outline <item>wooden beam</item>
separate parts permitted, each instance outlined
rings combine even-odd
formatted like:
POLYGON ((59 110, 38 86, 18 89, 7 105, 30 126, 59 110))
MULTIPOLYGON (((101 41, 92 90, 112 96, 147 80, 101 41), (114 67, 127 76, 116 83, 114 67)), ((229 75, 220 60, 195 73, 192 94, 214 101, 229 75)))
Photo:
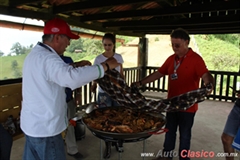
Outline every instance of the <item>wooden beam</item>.
MULTIPOLYGON (((186 30, 190 33, 188 34, 225 34, 236 33, 236 34, 238 33, 239 35, 240 31, 240 28, 224 29, 218 29, 214 28, 216 29, 206 30, 198 29, 192 30, 190 29, 186 30)), ((169 35, 172 31, 170 28, 169 30, 165 30, 153 31, 154 32, 149 31, 148 34, 156 34, 169 35)))
POLYGON ((94 23, 96 24, 91 24, 83 23, 78 20, 78 18, 72 16, 68 18, 62 16, 51 14, 53 13, 47 12, 37 12, 33 11, 14 8, 4 6, 0 6, 0 14, 19 17, 29 18, 46 21, 51 19, 55 17, 58 17, 64 20, 70 24, 70 25, 83 28, 97 31, 102 32, 110 32, 114 33, 118 35, 123 35, 137 37, 141 37, 144 35, 131 32, 118 31, 117 29, 107 28, 103 28, 100 24, 94 23))
MULTIPOLYGON (((195 32, 200 31, 198 32, 203 32, 208 31, 208 32, 217 30, 226 31, 236 30, 240 30, 238 26, 237 28, 236 26, 234 27, 230 27, 226 28, 222 27, 216 28, 203 28, 205 29, 199 28, 194 28, 180 27, 183 28, 189 31, 195 32)), ((154 33, 165 32, 170 34, 172 30, 177 29, 175 28, 179 28, 177 27, 173 28, 166 28, 159 30, 135 30, 134 32, 138 33, 139 32, 144 32, 144 31, 151 34, 152 33, 154 33)))
POLYGON ((236 22, 224 24, 209 24, 199 25, 173 25, 165 26, 167 25, 160 26, 162 25, 150 27, 146 26, 142 27, 123 27, 119 28, 119 30, 124 31, 130 31, 141 32, 156 31, 168 29, 172 29, 171 30, 175 29, 179 27, 186 29, 191 29, 195 28, 199 29, 211 29, 218 28, 216 29, 223 28, 230 28, 234 27, 235 28, 239 28, 240 24, 240 20, 239 22, 236 22))
MULTIPOLYGON (((39 32, 43 32, 43 27, 41 26, 32 25, 28 24, 24 24, 13 22, 8 21, 0 20, 0 27, 15 29, 22 30, 34 31, 39 32)), ((81 32, 75 31, 71 31, 75 34, 78 35, 82 38, 84 38, 97 39, 102 40, 102 37, 103 36, 94 34, 81 32)), ((116 42, 118 42, 124 44, 124 39, 116 38, 116 42)))
POLYGON ((103 0, 105 1, 99 0, 90 0, 92 1, 87 1, 71 3, 63 5, 58 6, 54 6, 53 8, 53 12, 54 14, 66 12, 73 11, 78 11, 83 10, 96 8, 109 7, 113 7, 121 5, 128 5, 132 4, 148 2, 153 2, 157 0, 113 0, 103 0))
POLYGON ((40 2, 43 0, 9 0, 9 6, 17 6, 31 3, 40 2))
POLYGON ((151 16, 169 16, 185 14, 191 13, 191 14, 195 13, 214 12, 218 11, 235 10, 240 10, 240 1, 225 1, 223 2, 212 2, 201 4, 197 4, 185 6, 172 7, 168 7, 161 9, 148 9, 136 10, 126 11, 114 12, 98 14, 82 16, 80 17, 80 21, 84 22, 85 21, 102 20, 106 20, 120 18, 138 17, 151 16))
POLYGON ((103 23, 103 27, 129 27, 129 26, 133 27, 148 26, 148 27, 155 26, 172 26, 180 25, 178 26, 185 25, 194 25, 213 24, 217 24, 228 23, 239 22, 240 20, 239 18, 240 14, 236 14, 234 15, 219 16, 211 17, 193 18, 188 18, 170 19, 166 19, 152 20, 148 20, 130 21, 125 21, 111 22, 107 22, 103 23))

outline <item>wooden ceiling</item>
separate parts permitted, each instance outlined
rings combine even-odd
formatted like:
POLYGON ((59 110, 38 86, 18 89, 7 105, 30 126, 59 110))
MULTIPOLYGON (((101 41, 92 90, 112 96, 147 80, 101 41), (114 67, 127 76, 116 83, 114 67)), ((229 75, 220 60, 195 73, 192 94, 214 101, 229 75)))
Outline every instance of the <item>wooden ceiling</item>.
POLYGON ((181 27, 188 30, 190 34, 215 34, 236 33, 240 33, 240 0, 0 0, 0 14, 22 17, 37 19, 46 21, 54 17, 60 17, 65 20, 71 25, 93 30, 104 32, 112 32, 119 35, 137 36, 141 37, 147 34, 170 34, 172 30, 181 27))

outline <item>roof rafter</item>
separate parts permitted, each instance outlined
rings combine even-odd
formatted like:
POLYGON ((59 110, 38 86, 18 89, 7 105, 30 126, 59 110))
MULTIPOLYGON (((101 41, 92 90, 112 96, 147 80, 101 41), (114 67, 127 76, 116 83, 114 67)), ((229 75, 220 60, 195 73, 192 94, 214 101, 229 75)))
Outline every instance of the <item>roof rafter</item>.
POLYGON ((106 7, 110 7, 122 5, 139 3, 148 2, 157 1, 155 0, 113 0, 115 1, 109 0, 102 1, 98 0, 94 0, 90 1, 78 2, 66 4, 65 5, 55 6, 53 8, 53 12, 54 14, 66 12, 72 11, 76 11, 88 9, 99 8, 106 7))
MULTIPOLYGON (((225 33, 223 34, 232 33, 239 33, 240 31, 240 29, 230 29, 232 30, 226 29, 215 29, 209 30, 211 29, 201 30, 193 30, 189 29, 188 32, 190 34, 220 34, 225 33)), ((170 29, 166 30, 162 30, 149 32, 146 33, 148 34, 166 34, 168 35, 173 31, 170 29)))
POLYGON ((216 33, 216 31, 220 33, 240 33, 238 29, 240 20, 240 0, 117 0, 113 1, 108 0, 104 1, 94 0, 0 0, 0 14, 41 20, 46 21, 55 17, 59 17, 67 21, 70 25, 100 32, 111 32, 119 35, 134 36, 141 37, 155 32, 155 34, 161 33, 165 33, 169 34, 169 29, 180 27, 183 27, 195 32, 199 31, 199 33, 205 31, 216 33))
POLYGON ((16 6, 30 3, 40 2, 42 0, 9 0, 10 7, 11 6, 16 6))
MULTIPOLYGON (((136 32, 153 31, 157 31, 166 29, 170 29, 172 30, 178 28, 176 27, 180 27, 188 30, 189 29, 194 29, 193 25, 183 25, 179 26, 171 25, 167 26, 165 25, 161 26, 145 27, 123 27, 119 28, 119 30, 124 31, 132 31, 136 32)), ((224 24, 210 24, 198 25, 198 28, 205 29, 213 29, 217 27, 218 28, 223 28, 221 29, 226 28, 224 29, 228 28, 232 29, 233 28, 237 29, 238 27, 240 30, 240 27, 237 26, 240 26, 240 20, 239 22, 235 22, 224 24)))
POLYGON ((166 16, 183 14, 192 13, 212 12, 213 11, 233 10, 240 10, 240 1, 225 1, 223 2, 212 2, 201 4, 202 5, 196 4, 190 6, 192 7, 187 6, 169 7, 161 9, 152 9, 127 11, 115 12, 99 14, 90 15, 82 16, 80 17, 80 21, 84 22, 85 21, 99 20, 103 20, 121 18, 135 17, 152 16, 166 16))
POLYGON ((68 18, 57 15, 51 14, 48 12, 38 12, 26 10, 16 9, 18 8, 12 8, 4 6, 0 6, 0 14, 8 15, 13 16, 19 17, 23 17, 35 19, 39 19, 45 21, 46 21, 55 17, 59 17, 63 19, 69 23, 71 25, 79 27, 80 26, 83 28, 94 30, 102 32, 111 32, 122 35, 135 36, 140 37, 144 36, 141 34, 136 34, 136 33, 120 31, 112 29, 107 29, 95 24, 96 25, 91 24, 83 23, 78 20, 78 18, 72 17, 70 17, 68 18))
POLYGON ((237 15, 227 16, 221 16, 196 18, 188 18, 170 19, 163 19, 155 20, 129 21, 108 22, 103 23, 103 27, 125 27, 130 26, 135 27, 146 26, 150 27, 151 26, 164 26, 175 25, 173 26, 180 25, 178 26, 185 25, 192 25, 211 24, 218 24, 225 23, 238 22, 240 21, 239 16, 240 18, 240 14, 235 14, 237 15))

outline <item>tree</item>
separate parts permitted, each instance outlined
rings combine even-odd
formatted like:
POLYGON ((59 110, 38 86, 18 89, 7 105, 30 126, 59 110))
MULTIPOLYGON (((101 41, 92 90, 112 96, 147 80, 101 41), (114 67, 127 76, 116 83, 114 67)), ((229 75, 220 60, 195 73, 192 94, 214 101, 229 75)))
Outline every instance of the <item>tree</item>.
POLYGON ((228 43, 232 43, 233 44, 239 48, 240 48, 240 42, 239 44, 240 34, 216 34, 212 36, 214 36, 214 37, 222 40, 228 43))
POLYGON ((26 47, 22 46, 21 45, 19 42, 15 42, 17 43, 14 43, 10 50, 10 54, 15 53, 17 55, 25 54, 26 50, 26 47))
POLYGON ((0 57, 4 55, 4 54, 0 49, 0 57))
POLYGON ((15 59, 13 62, 12 60, 12 65, 11 63, 12 69, 14 72, 13 74, 15 78, 18 78, 22 76, 22 74, 20 70, 19 72, 18 63, 15 59))
POLYGON ((29 47, 26 48, 31 49, 32 49, 34 45, 32 43, 29 47))
POLYGON ((101 40, 91 39, 86 39, 83 44, 84 44, 84 47, 87 53, 87 55, 97 55, 103 52, 103 48, 101 40))
POLYGON ((13 60, 11 66, 13 70, 17 69, 18 67, 18 63, 15 59, 14 62, 13 60))
POLYGON ((68 46, 66 50, 69 52, 74 53, 76 49, 77 50, 83 50, 83 40, 81 39, 77 39, 79 40, 72 40, 70 46, 68 46))

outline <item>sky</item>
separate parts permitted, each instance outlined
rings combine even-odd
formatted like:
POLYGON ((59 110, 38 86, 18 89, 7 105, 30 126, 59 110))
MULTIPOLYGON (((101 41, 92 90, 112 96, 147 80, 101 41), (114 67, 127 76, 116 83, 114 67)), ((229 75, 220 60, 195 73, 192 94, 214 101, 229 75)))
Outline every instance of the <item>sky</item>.
MULTIPOLYGON (((9 53, 11 48, 14 43, 18 42, 23 46, 28 46, 32 44, 34 45, 39 41, 41 41, 41 38, 43 34, 42 32, 38 32, 22 30, 12 29, 8 28, 4 28, 0 27, 0 50, 6 55, 9 53)), ((42 21, 25 18, 14 17, 10 16, 0 15, 0 20, 2 20, 14 22, 29 24, 43 26, 44 24, 44 22, 42 21)))

